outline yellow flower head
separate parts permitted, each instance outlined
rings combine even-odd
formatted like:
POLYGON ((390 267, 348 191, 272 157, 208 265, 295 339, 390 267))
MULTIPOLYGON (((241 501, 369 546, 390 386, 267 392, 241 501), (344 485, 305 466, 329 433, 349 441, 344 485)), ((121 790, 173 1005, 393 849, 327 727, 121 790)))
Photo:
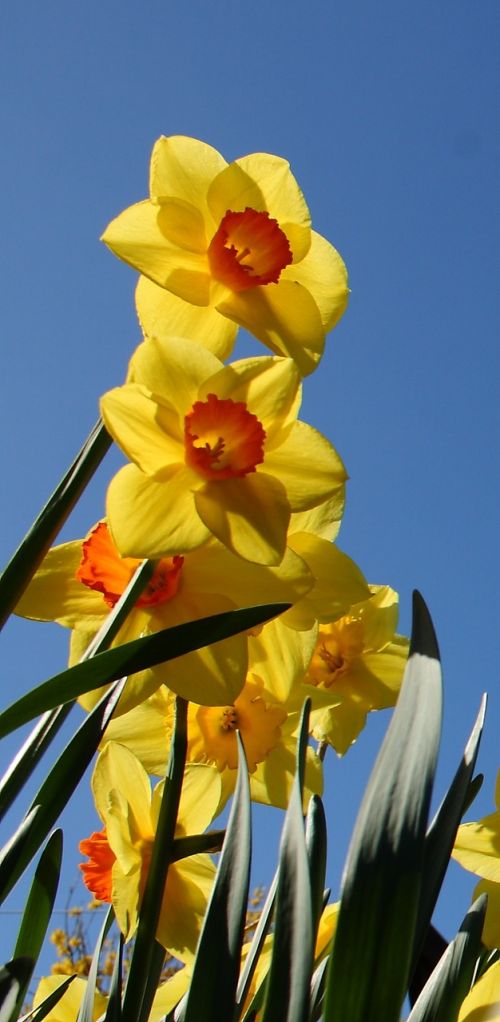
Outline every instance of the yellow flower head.
POLYGON ((107 510, 112 535, 122 556, 160 558, 181 554, 201 546, 212 535, 240 557, 260 564, 279 564, 284 554, 291 513, 310 509, 343 492, 347 472, 331 444, 310 426, 296 419, 300 398, 300 380, 293 360, 271 357, 244 359, 225 366, 205 348, 177 337, 164 341, 149 339, 139 346, 131 361, 129 383, 107 393, 100 402, 106 426, 132 463, 119 471, 108 489, 107 510))
MULTIPOLYGON (((268 602, 293 602, 302 597, 315 582, 303 558, 289 549, 278 567, 255 565, 238 558, 214 539, 202 547, 186 554, 160 560, 154 574, 113 641, 116 646, 145 634, 239 607, 268 602)), ((136 559, 120 557, 105 522, 99 522, 85 539, 62 544, 49 552, 16 608, 18 614, 38 620, 54 620, 74 630, 71 643, 71 663, 76 662, 123 592, 140 562, 136 559)), ((163 683, 185 698, 201 704, 216 705, 235 699, 243 685, 247 671, 249 636, 238 635, 129 677, 119 705, 119 712, 123 713, 144 699, 163 683)), ((93 707, 104 690, 98 689, 80 698, 87 710, 93 707)))
POLYGON ((183 136, 161 137, 154 146, 150 173, 150 199, 131 206, 109 224, 102 238, 114 253, 150 279, 141 281, 137 294, 138 313, 146 334, 158 336, 174 332, 195 338, 224 359, 230 351, 236 330, 234 324, 242 325, 274 351, 294 358, 302 375, 312 372, 322 355, 325 335, 336 323, 346 308, 348 294, 346 269, 337 251, 322 237, 311 230, 308 207, 286 160, 264 153, 252 154, 228 164, 216 150, 201 141, 183 136))
POLYGON ((398 595, 387 587, 374 587, 371 598, 351 607, 349 613, 329 624, 320 624, 317 643, 306 678, 306 689, 312 697, 314 710, 312 715, 313 733, 318 740, 329 742, 339 754, 344 754, 363 728, 369 711, 395 705, 401 684, 408 651, 408 640, 395 634, 398 612, 398 595))
MULTIPOLYGON (((137 927, 138 914, 150 863, 163 787, 162 781, 151 794, 149 778, 142 766, 130 750, 110 741, 98 757, 92 780, 92 787, 97 810, 104 824, 104 829, 81 842, 80 850, 91 859, 81 866, 85 883, 96 897, 113 904, 118 924, 128 940, 132 937, 137 927)), ((182 960, 194 955, 216 868, 209 855, 197 854, 170 864, 162 902, 162 908, 156 936, 161 944, 182 960)), ((218 810, 221 793, 219 773, 211 767, 191 765, 187 767, 183 786, 176 833, 180 836, 202 832, 209 824, 218 810)))

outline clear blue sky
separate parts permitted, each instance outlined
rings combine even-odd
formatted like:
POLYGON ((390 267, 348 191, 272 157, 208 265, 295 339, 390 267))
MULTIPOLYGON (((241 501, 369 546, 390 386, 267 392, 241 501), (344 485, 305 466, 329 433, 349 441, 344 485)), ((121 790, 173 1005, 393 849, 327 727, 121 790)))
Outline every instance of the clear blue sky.
MULTIPOLYGON (((133 307, 134 273, 113 258, 97 239, 112 215, 146 195, 149 152, 159 134, 189 134, 210 142, 229 159, 258 150, 287 156, 309 202, 315 227, 338 247, 348 264, 352 293, 349 311, 329 339, 321 368, 306 383, 302 416, 328 435, 344 458, 351 478, 340 542, 372 582, 392 584, 401 594, 401 630, 408 630, 411 588, 420 587, 434 615, 444 660, 446 693, 441 786, 452 773, 484 688, 490 691, 488 722, 480 763, 488 778, 473 815, 490 811, 499 755, 498 546, 499 210, 499 6, 497 0, 376 4, 327 2, 206 0, 88 0, 83 4, 28 0, 0 11, 0 197, 2 230, 0 328, 2 340, 1 419, 3 482, 1 553, 6 560, 97 417, 98 394, 123 380, 126 361, 139 339, 133 307)), ((362 786, 388 717, 381 713, 341 764, 331 755, 327 768, 327 801, 331 839, 331 881, 335 887, 362 786)), ((5 631, 2 704, 62 666, 67 643, 62 629, 15 622, 5 631)), ((63 533, 68 539, 80 536, 101 513, 112 458, 63 533)), ((457 925, 473 885, 455 869, 437 919, 448 934, 457 925)), ((68 822, 67 884, 74 876, 80 819, 85 814, 85 832, 94 824, 85 788, 68 822)), ((256 881, 268 880, 274 860, 274 849, 256 851, 256 881)))

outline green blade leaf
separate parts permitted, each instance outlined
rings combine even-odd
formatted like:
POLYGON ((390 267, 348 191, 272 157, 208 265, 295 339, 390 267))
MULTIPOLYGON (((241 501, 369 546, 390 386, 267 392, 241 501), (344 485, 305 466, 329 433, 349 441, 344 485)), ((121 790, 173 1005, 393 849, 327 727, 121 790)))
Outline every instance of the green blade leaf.
POLYGON ((123 1022, 141 1022, 149 1017, 153 992, 152 974, 155 968, 159 979, 164 955, 160 958, 156 934, 169 865, 172 860, 172 853, 187 751, 187 702, 177 695, 176 700, 175 720, 162 798, 150 865, 140 911, 137 933, 130 965, 122 1012, 123 1022))
POLYGON ((195 621, 182 624, 124 644, 99 654, 68 669, 50 679, 27 694, 0 714, 0 739, 38 715, 54 707, 72 700, 85 693, 108 683, 211 644, 256 626, 288 609, 289 604, 272 604, 224 612, 195 621))
POLYGON ((327 832, 326 819, 323 805, 319 796, 312 794, 309 804, 306 819, 306 829, 305 834, 310 873, 313 913, 314 937, 315 942, 320 918, 323 910, 324 892, 326 873, 327 851, 327 832))
MULTIPOLYGON (((62 830, 58 829, 49 838, 38 863, 25 907, 14 951, 14 957, 27 957, 36 963, 42 947, 51 915, 58 886, 62 858, 63 840, 62 830)), ((30 973, 20 989, 17 1001, 17 1011, 21 1010, 31 979, 30 973)))
POLYGON ((94 1022, 94 1006, 95 996, 97 989, 98 967, 103 944, 109 930, 114 920, 114 912, 113 907, 111 904, 106 913, 95 947, 85 989, 84 995, 77 1018, 77 1022, 94 1022))
POLYGON ((251 805, 247 765, 242 742, 237 733, 239 756, 238 776, 236 788, 214 886, 205 917, 193 969, 193 973, 182 1016, 184 1022, 232 1022, 238 981, 249 890, 251 855, 251 805))
POLYGON ((470 908, 456 937, 446 950, 422 991, 408 1018, 408 1022, 456 1022, 461 1004, 471 985, 477 957, 481 947, 481 937, 487 899, 483 894, 470 908))
POLYGON ((415 593, 410 654, 399 699, 365 793, 355 827, 344 872, 341 902, 326 988, 324 1019, 328 1022, 398 1022, 407 986, 417 913, 428 814, 440 736, 442 704, 441 677, 437 643, 429 614, 422 598, 415 593))
POLYGON ((483 728, 486 706, 486 697, 483 697, 478 715, 455 776, 430 826, 425 840, 424 863, 412 960, 416 963, 420 953, 449 861, 458 827, 466 808, 483 728))
POLYGON ((0 577, 0 629, 12 611, 72 509, 111 445, 112 441, 101 419, 92 430, 77 456, 45 505, 0 577))
POLYGON ((260 914, 258 922, 245 962, 238 985, 236 1006, 237 1010, 236 1017, 240 1015, 246 1000, 263 945, 271 924, 275 901, 278 881, 278 871, 276 871, 264 905, 260 914))
POLYGON ((303 776, 308 735, 309 711, 309 700, 303 710, 297 752, 297 769, 283 829, 280 850, 273 948, 262 1018, 262 1022, 308 1022, 310 988, 313 965, 314 941, 314 927, 309 862, 306 845, 302 807, 303 776))
POLYGON ((17 1001, 21 988, 24 986, 28 977, 28 982, 34 966, 34 962, 30 958, 20 957, 12 960, 0 968, 0 1022, 9 1022, 15 1011, 17 1001))
POLYGON ((173 839, 172 862, 200 853, 218 852, 221 850, 226 831, 224 830, 215 830, 200 834, 177 838, 173 839))
POLYGON ((47 712, 37 723, 4 774, 0 782, 0 820, 2 819, 39 763, 41 758, 64 722, 71 709, 71 704, 47 712))
POLYGON ((121 1005, 122 983, 123 961, 123 954, 124 938, 120 932, 118 944, 118 951, 116 955, 113 970, 109 991, 108 1001, 104 1018, 104 1022, 121 1022, 121 1005))
POLYGON ((4 900, 44 841, 83 775, 95 752, 117 704, 124 682, 116 684, 105 694, 74 735, 41 786, 17 832, 0 854, 0 902, 4 900))

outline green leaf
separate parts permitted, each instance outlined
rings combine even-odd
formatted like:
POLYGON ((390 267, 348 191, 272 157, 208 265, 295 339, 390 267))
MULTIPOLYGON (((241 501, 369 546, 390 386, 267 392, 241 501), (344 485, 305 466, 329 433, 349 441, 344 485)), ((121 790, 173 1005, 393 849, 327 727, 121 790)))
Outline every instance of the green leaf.
POLYGON ((236 1010, 236 1017, 239 1017, 245 1003, 263 945, 271 924, 275 901, 278 881, 278 871, 276 871, 265 902, 261 912, 239 981, 237 993, 236 1010))
POLYGON ((156 934, 169 865, 172 860, 174 838, 182 787, 187 750, 187 702, 177 695, 174 727, 162 798, 150 865, 140 911, 137 933, 130 965, 122 1012, 123 1022, 141 1022, 149 1017, 154 989, 158 983, 164 956, 160 959, 156 934), (152 982, 152 973, 157 970, 156 984, 152 982))
POLYGON ((398 1022, 407 986, 418 907, 427 821, 440 736, 442 705, 441 678, 437 644, 430 616, 420 594, 414 593, 412 642, 401 693, 388 730, 370 778, 357 819, 345 867, 340 908, 327 982, 324 1015, 325 1022, 398 1022))
MULTIPOLYGON (((32 959, 34 966, 40 953, 50 919, 58 886, 61 865, 63 842, 62 830, 58 829, 50 836, 39 860, 23 914, 14 952, 16 958, 21 956, 32 959)), ((17 1001, 17 1011, 21 1010, 31 979, 30 973, 20 989, 17 1001)))
POLYGON ((303 709, 297 752, 297 769, 281 838, 275 920, 272 955, 262 1018, 262 1022, 309 1022, 309 1000, 314 948, 314 928, 309 863, 306 845, 302 807, 303 778, 308 735, 309 710, 310 706, 309 700, 303 709))
POLYGON ((54 707, 72 700, 85 693, 108 683, 211 644, 256 626, 288 609, 289 604, 271 604, 226 612, 176 626, 129 642, 99 654, 66 670, 50 679, 27 694, 0 714, 0 739, 38 715, 54 707))
POLYGON ((222 830, 214 830, 201 834, 175 838, 173 842, 172 857, 172 862, 174 862, 192 855, 202 853, 218 852, 221 850, 226 831, 222 830))
POLYGON ((93 1022, 94 1018, 94 1008, 95 996, 97 989, 97 985, 99 961, 104 941, 114 920, 114 912, 113 907, 111 904, 106 913, 95 947, 90 968, 87 979, 84 995, 77 1018, 77 1022, 93 1022))
POLYGON ((323 805, 319 795, 312 795, 310 799, 306 819, 306 829, 305 834, 310 873, 313 914, 314 938, 315 943, 319 921, 323 910, 324 891, 326 874, 327 850, 327 832, 326 819, 323 805))
POLYGON ((16 605, 29 582, 78 499, 113 442, 100 419, 92 430, 74 461, 56 488, 18 548, 0 578, 0 629, 16 605))
POLYGON ((104 1018, 104 1022, 121 1022, 121 1006, 122 984, 123 956, 123 951, 124 939, 122 933, 119 934, 118 949, 115 959, 109 991, 108 1001, 104 1018))
POLYGON ((32 804, 20 826, 0 855, 0 902, 4 900, 44 841, 79 782, 92 759, 119 699, 123 686, 124 682, 115 685, 105 694, 74 735, 41 786, 32 804))
POLYGON ((41 758, 64 722, 71 709, 71 703, 65 706, 49 711, 39 720, 18 752, 0 781, 0 820, 2 819, 39 763, 41 758))
POLYGON ((446 950, 422 991, 408 1018, 408 1022, 456 1022, 461 1005, 471 986, 477 957, 481 947, 481 938, 487 899, 483 894, 470 908, 456 937, 446 950))
POLYGON ((74 974, 65 978, 61 984, 53 991, 38 1005, 19 1019, 19 1022, 41 1022, 57 1004, 76 977, 74 974))
POLYGON ((238 778, 215 883, 205 917, 193 969, 193 973, 182 1016, 184 1022, 232 1022, 239 971, 249 891, 251 856, 251 805, 247 765, 242 742, 237 733, 239 755, 238 778))
POLYGON ((14 1014, 19 993, 31 975, 35 963, 30 958, 20 957, 12 960, 0 968, 0 1022, 9 1022, 14 1014))
POLYGON ((484 723, 487 698, 483 697, 478 715, 455 776, 428 830, 425 841, 424 862, 413 953, 413 962, 418 959, 446 871, 460 821, 466 809, 470 793, 470 789, 484 723))

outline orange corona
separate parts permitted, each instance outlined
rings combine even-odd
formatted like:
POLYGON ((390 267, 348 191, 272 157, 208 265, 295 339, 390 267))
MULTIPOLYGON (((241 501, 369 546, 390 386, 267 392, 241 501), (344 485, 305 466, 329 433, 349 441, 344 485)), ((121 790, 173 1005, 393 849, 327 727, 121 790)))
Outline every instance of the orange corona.
POLYGON ((208 256, 211 272, 215 278, 236 292, 244 291, 257 286, 278 282, 283 269, 292 262, 292 255, 288 239, 276 220, 269 216, 268 212, 260 212, 248 207, 242 212, 235 212, 228 210, 222 220, 208 248, 208 256))
POLYGON ((245 402, 236 402, 231 399, 220 399, 214 394, 208 394, 206 401, 197 401, 185 418, 185 449, 186 463, 206 478, 218 480, 244 476, 255 471, 257 465, 263 462, 266 433, 259 419, 248 410, 245 402))
MULTIPOLYGON (((104 601, 110 608, 114 607, 141 563, 139 559, 120 556, 113 542, 106 523, 101 521, 92 531, 82 546, 82 559, 76 574, 77 579, 89 588, 103 594, 104 601)), ((171 599, 177 593, 184 558, 180 556, 162 559, 157 566, 151 579, 136 603, 137 607, 145 608, 163 603, 171 599)))

